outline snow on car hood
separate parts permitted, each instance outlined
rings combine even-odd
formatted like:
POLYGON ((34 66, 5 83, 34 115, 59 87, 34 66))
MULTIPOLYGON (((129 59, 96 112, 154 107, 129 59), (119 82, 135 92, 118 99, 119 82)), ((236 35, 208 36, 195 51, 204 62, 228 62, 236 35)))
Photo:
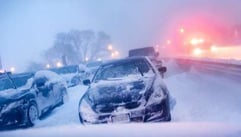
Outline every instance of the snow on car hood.
POLYGON ((96 112, 105 113, 110 113, 114 111, 119 107, 124 107, 128 109, 133 109, 138 107, 142 104, 145 103, 144 94, 147 91, 152 87, 152 84, 154 79, 154 75, 152 76, 148 76, 144 77, 137 75, 139 76, 130 76, 128 77, 109 80, 103 80, 92 84, 88 91, 88 96, 91 103, 92 107, 96 112))
POLYGON ((30 92, 30 91, 26 89, 27 90, 25 90, 9 89, 8 90, 0 91, 0 104, 5 104, 11 102, 12 102, 19 99, 30 92))

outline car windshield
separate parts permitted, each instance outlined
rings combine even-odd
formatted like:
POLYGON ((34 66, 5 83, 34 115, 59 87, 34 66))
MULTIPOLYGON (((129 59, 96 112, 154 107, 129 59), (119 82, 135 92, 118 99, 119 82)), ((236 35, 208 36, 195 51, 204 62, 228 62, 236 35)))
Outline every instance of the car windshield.
POLYGON ((30 74, 25 73, 27 74, 18 74, 11 76, 13 81, 17 88, 21 87, 27 84, 28 80, 32 77, 33 77, 33 74, 29 73, 30 74))
POLYGON ((0 91, 4 91, 5 90, 14 88, 14 86, 10 79, 6 78, 2 78, 1 80, 0 78, 0 91))
POLYGON ((140 60, 130 61, 126 60, 128 61, 121 61, 119 64, 118 61, 116 63, 112 63, 107 65, 102 66, 98 71, 94 79, 95 83, 96 82, 100 80, 108 80, 121 78, 136 75, 143 76, 144 74, 149 72, 153 72, 153 71, 150 67, 144 60, 140 60))
POLYGON ((78 65, 74 65, 72 66, 68 66, 59 68, 55 68, 51 69, 50 70, 58 74, 62 74, 77 73, 79 70, 78 65))
POLYGON ((91 62, 87 63, 86 67, 87 66, 89 68, 93 67, 97 67, 101 65, 102 62, 100 61, 94 61, 96 62, 91 62))

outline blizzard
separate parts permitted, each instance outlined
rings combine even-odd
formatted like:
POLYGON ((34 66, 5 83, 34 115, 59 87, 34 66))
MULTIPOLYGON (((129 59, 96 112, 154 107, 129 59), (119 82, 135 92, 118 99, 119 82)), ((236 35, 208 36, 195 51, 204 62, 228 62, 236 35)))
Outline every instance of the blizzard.
POLYGON ((14 131, 8 131, 0 133, 0 137, 7 136, 9 137, 14 136, 28 135, 33 136, 44 136, 48 135, 59 136, 70 136, 79 135, 88 136, 90 135, 102 137, 107 136, 130 136, 134 137, 149 136, 176 136, 183 137, 181 136, 214 137, 227 137, 234 136, 241 137, 241 111, 240 107, 241 101, 241 87, 239 83, 231 79, 228 79, 224 77, 201 72, 193 67, 190 71, 182 71, 174 61, 170 61, 163 64, 167 66, 168 71, 165 75, 164 82, 166 83, 171 95, 175 98, 176 104, 172 111, 172 122, 168 123, 128 124, 117 124, 113 125, 109 124, 89 126, 84 126, 80 124, 78 114, 78 107, 79 101, 87 89, 87 86, 80 85, 68 89, 69 99, 64 105, 55 109, 45 117, 38 121, 34 127, 29 129, 22 129, 14 131), (134 132, 129 133, 130 130, 134 132))

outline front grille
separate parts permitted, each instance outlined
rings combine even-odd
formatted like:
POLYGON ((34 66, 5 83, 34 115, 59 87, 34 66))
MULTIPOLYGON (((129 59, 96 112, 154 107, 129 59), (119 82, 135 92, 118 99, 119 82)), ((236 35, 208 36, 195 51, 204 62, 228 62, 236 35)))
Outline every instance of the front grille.
POLYGON ((135 117, 130 119, 132 120, 130 121, 135 122, 143 122, 144 120, 144 118, 142 117, 135 117))
POLYGON ((137 117, 141 117, 145 115, 145 110, 143 109, 144 110, 139 110, 131 112, 131 117, 134 117, 132 118, 137 117))

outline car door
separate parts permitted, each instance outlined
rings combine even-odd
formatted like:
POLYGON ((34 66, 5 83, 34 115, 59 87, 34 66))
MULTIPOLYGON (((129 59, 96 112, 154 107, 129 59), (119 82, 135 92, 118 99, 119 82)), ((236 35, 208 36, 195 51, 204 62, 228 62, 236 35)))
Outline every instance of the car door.
POLYGON ((43 110, 44 110, 50 107, 53 103, 52 97, 53 95, 52 91, 49 85, 47 84, 48 80, 46 77, 38 77, 40 78, 36 78, 34 83, 36 88, 35 87, 37 94, 37 101, 40 109, 43 110))
POLYGON ((53 104, 57 105, 59 102, 60 104, 60 102, 62 98, 62 87, 60 82, 55 82, 57 83, 51 83, 52 87, 51 85, 52 89, 52 91, 53 95, 52 98, 53 96, 52 100, 54 101, 53 104))

